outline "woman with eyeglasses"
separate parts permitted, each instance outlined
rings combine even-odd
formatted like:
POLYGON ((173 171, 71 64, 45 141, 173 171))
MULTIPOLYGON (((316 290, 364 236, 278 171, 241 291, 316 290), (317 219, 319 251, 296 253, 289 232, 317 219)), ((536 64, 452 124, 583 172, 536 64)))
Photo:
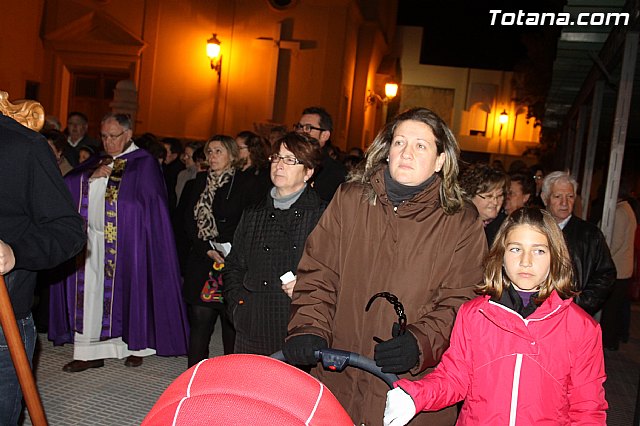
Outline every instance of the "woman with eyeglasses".
POLYGON ((226 243, 234 244, 233 236, 245 208, 256 201, 252 196, 251 189, 254 183, 250 176, 239 173, 241 162, 238 148, 234 139, 225 135, 215 135, 205 144, 204 151, 209 164, 209 170, 198 173, 192 185, 184 189, 182 195, 185 203, 183 220, 186 232, 191 241, 191 247, 187 260, 183 286, 183 297, 187 305, 187 311, 190 328, 188 355, 188 366, 191 367, 200 361, 209 357, 209 344, 216 322, 220 317, 224 354, 233 354, 235 332, 227 317, 221 288, 224 284, 221 277, 226 261, 221 244, 226 243))
POLYGON ((317 140, 302 134, 290 132, 275 143, 270 158, 270 174, 273 187, 261 202, 245 211, 236 232, 232 249, 224 268, 224 295, 232 321, 236 330, 235 353, 249 353, 269 355, 280 350, 286 336, 289 317, 290 300, 296 280, 295 275, 307 236, 312 231, 327 205, 307 183, 322 160, 322 152, 317 140))
POLYGON ((497 233, 499 226, 506 216, 502 210, 506 192, 507 184, 507 175, 501 170, 495 168, 483 163, 472 164, 465 168, 461 174, 460 182, 465 198, 473 203, 479 213, 479 217, 483 225, 488 245, 490 247, 497 233))
POLYGON ((504 207, 493 220, 488 223, 485 227, 485 232, 489 246, 491 247, 500 227, 510 213, 522 207, 535 207, 542 208, 542 206, 537 206, 533 204, 533 197, 535 190, 535 183, 528 170, 509 173, 508 176, 507 190, 504 203, 504 207))
MULTIPOLYGON (((421 377, 437 364, 448 345, 455 315, 460 305, 474 296, 473 287, 482 281, 482 260, 487 251, 486 241, 476 211, 464 202, 457 179, 458 171, 459 147, 452 133, 441 118, 427 108, 413 108, 398 115, 384 127, 367 150, 363 163, 337 191, 318 223, 308 238, 298 267, 287 337, 282 349, 285 357, 291 364, 315 366, 311 371, 338 399, 355 424, 381 425, 388 386, 377 377, 355 368, 336 374, 317 366, 314 351, 328 346, 373 358, 383 372, 400 374, 404 377, 421 377), (402 304, 406 320, 395 311, 395 299, 402 304), (382 292, 387 297, 375 300, 366 311, 368 300, 382 292)), ((413 425, 451 425, 455 423, 456 411, 454 407, 440 412, 419 414, 413 425)))

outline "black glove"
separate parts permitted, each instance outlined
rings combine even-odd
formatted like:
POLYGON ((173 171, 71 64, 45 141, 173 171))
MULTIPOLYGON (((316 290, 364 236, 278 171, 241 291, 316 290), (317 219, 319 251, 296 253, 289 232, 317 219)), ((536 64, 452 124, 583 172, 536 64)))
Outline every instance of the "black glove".
POLYGON ((410 370, 416 366, 419 360, 419 350, 416 338, 409 332, 405 332, 403 335, 399 335, 397 322, 393 328, 392 334, 393 338, 389 340, 378 343, 374 348, 374 359, 378 367, 381 367, 382 373, 404 373, 410 370))
POLYGON ((285 359, 290 363, 296 365, 315 365, 317 362, 314 352, 321 349, 328 347, 326 340, 319 336, 311 334, 303 334, 301 335, 293 336, 285 342, 282 349, 285 359))

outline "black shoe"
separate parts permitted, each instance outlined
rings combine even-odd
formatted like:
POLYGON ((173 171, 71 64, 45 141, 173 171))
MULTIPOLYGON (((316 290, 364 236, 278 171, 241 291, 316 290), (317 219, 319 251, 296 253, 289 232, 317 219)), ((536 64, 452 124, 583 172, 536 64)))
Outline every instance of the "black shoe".
POLYGON ((75 360, 68 363, 63 366, 62 370, 66 372, 79 372, 84 371, 91 368, 99 368, 104 366, 104 359, 99 359, 97 360, 83 361, 79 360, 75 360))
POLYGON ((137 367, 141 366, 143 362, 143 358, 141 357, 130 355, 132 356, 128 356, 124 363, 125 366, 130 367, 137 367))

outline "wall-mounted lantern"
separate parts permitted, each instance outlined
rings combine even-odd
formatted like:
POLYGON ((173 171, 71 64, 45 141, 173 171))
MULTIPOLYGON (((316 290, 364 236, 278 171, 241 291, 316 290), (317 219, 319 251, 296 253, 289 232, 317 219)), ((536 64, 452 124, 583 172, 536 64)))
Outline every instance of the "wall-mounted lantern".
POLYGON ((212 37, 207 40, 207 45, 206 49, 207 55, 210 59, 211 70, 212 69, 216 71, 218 75, 218 82, 220 82, 221 74, 221 66, 222 62, 221 47, 220 48, 221 43, 218 39, 216 34, 213 33, 212 37))
POLYGON ((500 113, 499 121, 501 125, 501 126, 508 123, 509 118, 508 114, 504 108, 502 113, 500 113))
POLYGON ((371 105, 378 101, 385 105, 392 99, 397 95, 398 89, 398 84, 390 82, 385 84, 385 96, 383 99, 381 96, 370 90, 367 99, 367 103, 371 105))

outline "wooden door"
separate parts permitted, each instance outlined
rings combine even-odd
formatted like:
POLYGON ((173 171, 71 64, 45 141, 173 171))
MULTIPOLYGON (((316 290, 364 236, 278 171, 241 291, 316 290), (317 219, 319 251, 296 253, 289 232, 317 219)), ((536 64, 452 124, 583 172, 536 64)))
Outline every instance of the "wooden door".
POLYGON ((121 80, 129 79, 129 73, 125 72, 92 70, 80 70, 72 72, 68 111, 78 111, 84 113, 88 118, 88 134, 95 139, 99 141, 100 123, 103 116, 111 111, 109 104, 113 101, 113 95, 116 84, 121 80))

